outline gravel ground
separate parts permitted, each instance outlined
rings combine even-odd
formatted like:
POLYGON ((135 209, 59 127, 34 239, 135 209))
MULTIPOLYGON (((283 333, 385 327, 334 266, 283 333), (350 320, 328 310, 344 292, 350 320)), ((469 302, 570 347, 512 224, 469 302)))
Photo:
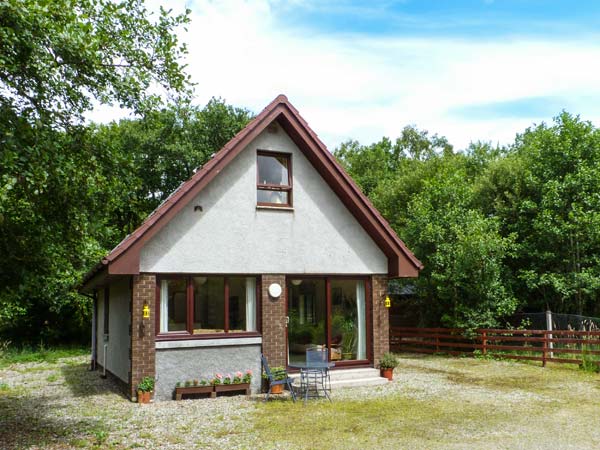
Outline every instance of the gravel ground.
MULTIPOLYGON (((301 426, 304 419, 309 423, 311 413, 327 414, 327 404, 320 402, 305 406, 278 401, 265 406, 258 397, 248 400, 241 396, 139 405, 126 400, 113 382, 87 370, 86 357, 72 357, 49 363, 16 364, 0 370, 0 449, 25 448, 124 448, 202 449, 307 448, 290 440, 285 444, 277 444, 277 432, 266 431, 261 425, 276 408, 282 414, 294 414, 297 420, 287 427, 301 426)), ((333 392, 334 406, 338 408, 357 402, 396 402, 418 410, 419 418, 423 423, 432 420, 437 426, 425 440, 419 441, 418 433, 402 435, 402 420, 407 420, 405 411, 397 418, 380 415, 390 423, 381 425, 382 440, 394 429, 401 448, 600 448, 600 432, 595 425, 600 409, 597 405, 599 376, 566 367, 543 368, 533 365, 509 362, 403 355, 393 382, 381 387, 345 389, 333 392), (422 414, 429 404, 438 416, 431 418, 422 414), (456 410, 456 418, 444 414, 445 409, 456 410), (489 410, 490 416, 478 413, 489 410)), ((332 448, 344 448, 343 442, 330 441, 332 448)))

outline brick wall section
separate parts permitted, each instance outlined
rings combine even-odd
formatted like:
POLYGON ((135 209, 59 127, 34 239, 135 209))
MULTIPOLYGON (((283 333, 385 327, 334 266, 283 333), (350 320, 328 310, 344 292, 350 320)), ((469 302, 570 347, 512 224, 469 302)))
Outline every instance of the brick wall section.
POLYGON ((377 365, 382 355, 389 351, 389 309, 385 307, 384 301, 387 293, 388 283, 388 279, 386 275, 372 275, 372 293, 373 297, 372 301, 373 333, 373 354, 375 366, 377 365))
POLYGON ((262 275, 261 280, 262 335, 263 339, 262 350, 268 361, 271 367, 286 365, 286 323, 285 319, 286 313, 286 294, 285 275, 262 275), (273 283, 277 283, 281 286, 283 291, 280 297, 277 299, 272 298, 268 292, 268 287, 273 283))
POLYGON ((136 387, 143 377, 148 376, 155 377, 155 313, 156 279, 155 275, 147 274, 140 274, 132 277, 131 337, 131 344, 130 351, 131 361, 129 391, 131 400, 137 397, 136 387), (150 309, 150 318, 143 320, 143 307, 145 303, 149 305, 150 309))

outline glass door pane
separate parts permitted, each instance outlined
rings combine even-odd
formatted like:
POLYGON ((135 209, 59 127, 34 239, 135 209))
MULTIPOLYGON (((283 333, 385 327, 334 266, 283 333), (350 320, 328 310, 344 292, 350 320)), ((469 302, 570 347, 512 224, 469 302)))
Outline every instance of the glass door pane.
POLYGON ((357 280, 331 279, 331 360, 366 360, 366 329, 365 306, 365 288, 364 281, 357 280))
POLYGON ((288 359, 289 363, 305 362, 307 348, 314 347, 318 345, 327 346, 326 323, 326 300, 325 281, 321 279, 298 279, 291 279, 288 285, 288 315, 289 319, 288 328, 288 359))

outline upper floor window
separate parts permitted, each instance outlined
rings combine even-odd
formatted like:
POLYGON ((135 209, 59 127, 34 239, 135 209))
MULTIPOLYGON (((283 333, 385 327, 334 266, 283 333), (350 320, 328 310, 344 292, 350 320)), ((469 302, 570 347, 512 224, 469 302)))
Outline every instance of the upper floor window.
POLYGON ((257 156, 257 204, 263 206, 275 206, 292 207, 292 187, 291 154, 258 151, 257 156))

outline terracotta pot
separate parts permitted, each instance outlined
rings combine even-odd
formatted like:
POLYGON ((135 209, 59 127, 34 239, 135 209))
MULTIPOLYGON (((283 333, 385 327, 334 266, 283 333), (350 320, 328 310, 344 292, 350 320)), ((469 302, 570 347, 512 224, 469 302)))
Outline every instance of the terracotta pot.
POLYGON ((271 389, 271 394, 279 394, 283 393, 283 385, 281 384, 277 385, 273 385, 271 389))
POLYGON ((138 403, 146 404, 150 402, 151 394, 151 392, 143 392, 138 390, 138 403))
POLYGON ((380 371, 381 376, 388 379, 388 381, 392 381, 393 379, 393 369, 391 368, 381 368, 380 371))

